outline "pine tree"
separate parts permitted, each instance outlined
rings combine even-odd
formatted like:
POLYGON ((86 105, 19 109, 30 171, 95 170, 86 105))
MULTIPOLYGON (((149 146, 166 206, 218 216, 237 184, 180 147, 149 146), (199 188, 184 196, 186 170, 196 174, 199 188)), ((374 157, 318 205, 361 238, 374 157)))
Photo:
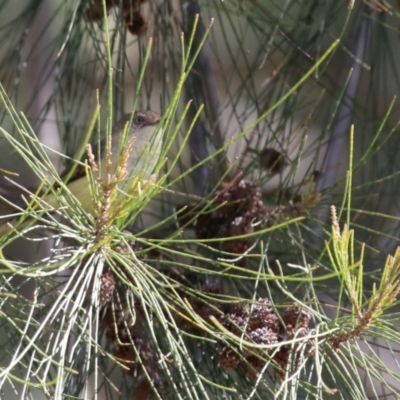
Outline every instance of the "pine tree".
MULTIPOLYGON (((397 396, 400 380, 396 359, 400 262, 397 201, 397 107, 395 96, 399 88, 397 45, 400 13, 396 2, 319 0, 224 0, 82 0, 66 1, 31 0, 17 5, 13 0, 1 2, 0 76, 2 159, 0 193, 2 200, 0 299, 0 388, 4 399, 273 399, 329 398, 358 399, 397 396), (128 178, 127 162, 135 141, 122 146, 118 168, 101 180, 99 149, 122 115, 141 109, 150 109, 162 113, 163 148, 153 174, 135 175, 122 198, 117 185, 128 178), (87 178, 93 210, 89 213, 67 186, 78 172, 87 178)), ((109 146, 105 158, 113 158, 109 146)))

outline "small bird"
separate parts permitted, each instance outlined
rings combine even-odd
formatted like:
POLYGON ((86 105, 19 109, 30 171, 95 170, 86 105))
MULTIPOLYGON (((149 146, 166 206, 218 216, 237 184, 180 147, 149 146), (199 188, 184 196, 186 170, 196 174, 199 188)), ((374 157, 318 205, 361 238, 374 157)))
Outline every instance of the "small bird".
MULTIPOLYGON (((126 148, 127 144, 132 140, 132 146, 130 151, 126 155, 128 156, 124 163, 124 167, 127 172, 126 179, 118 183, 118 189, 128 191, 135 177, 139 175, 141 179, 148 179, 152 174, 159 160, 161 154, 163 142, 163 133, 161 129, 156 129, 161 118, 160 114, 149 110, 137 110, 134 115, 128 114, 124 115, 120 120, 116 122, 112 130, 111 137, 111 153, 108 155, 111 162, 111 167, 107 168, 106 152, 107 148, 105 139, 100 144, 100 149, 101 161, 94 159, 99 168, 99 177, 104 184, 108 174, 113 174, 122 154, 126 148), (131 118, 132 122, 128 132, 124 132, 131 118), (125 143, 121 143, 125 136, 125 143)), ((66 185, 73 195, 82 205, 84 209, 90 213, 93 213, 94 207, 89 181, 86 175, 87 169, 83 165, 79 165, 71 175, 71 167, 67 169, 60 174, 60 178, 68 178, 66 185)), ((60 207, 54 194, 51 193, 44 197, 44 202, 50 206, 55 208, 60 207)), ((9 229, 9 225, 13 221, 7 220, 0 224, 0 235, 6 233, 9 229)), ((6 189, 1 191, 5 198, 6 189)), ((97 153, 93 152, 96 158, 97 153)))

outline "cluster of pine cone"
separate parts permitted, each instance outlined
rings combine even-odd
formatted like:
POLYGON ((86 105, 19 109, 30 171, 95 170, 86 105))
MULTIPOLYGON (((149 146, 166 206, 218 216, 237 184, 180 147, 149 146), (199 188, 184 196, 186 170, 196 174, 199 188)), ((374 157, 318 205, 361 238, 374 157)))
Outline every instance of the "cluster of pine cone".
MULTIPOLYGON (((278 378, 284 380, 286 375, 296 371, 302 362, 306 360, 313 352, 312 342, 306 338, 309 332, 311 319, 311 313, 307 310, 296 305, 291 305, 278 314, 276 309, 267 298, 259 298, 256 302, 229 304, 210 301, 214 296, 216 300, 221 292, 219 285, 205 285, 199 290, 207 295, 207 302, 201 301, 201 297, 197 297, 190 302, 193 309, 203 320, 209 321, 211 316, 215 318, 238 339, 224 346, 218 355, 218 363, 220 367, 230 369, 237 369, 244 372, 254 382, 265 370, 266 364, 272 365, 278 378), (271 347, 264 347, 248 346, 249 342, 262 346, 269 345, 271 347), (305 340, 292 341, 301 338, 305 340)), ((122 363, 127 367, 126 372, 132 376, 142 376, 144 369, 151 378, 159 393, 165 391, 165 384, 162 372, 159 367, 156 351, 149 338, 146 334, 146 319, 139 300, 135 304, 135 321, 129 308, 122 300, 111 302, 107 301, 113 296, 114 288, 110 291, 104 289, 104 284, 110 280, 114 283, 114 278, 110 270, 105 270, 102 279, 101 302, 106 308, 101 322, 104 328, 107 340, 111 347, 111 352, 122 363)), ((199 329, 177 316, 178 325, 195 329, 199 329)), ((180 293, 181 297, 186 297, 184 293, 180 293)), ((199 335, 203 333, 196 331, 199 335)))
POLYGON ((238 337, 243 337, 244 343, 239 347, 235 345, 224 347, 219 356, 219 365, 224 368, 234 369, 239 368, 245 371, 250 379, 255 380, 262 371, 266 363, 272 360, 277 376, 284 379, 286 373, 297 369, 301 357, 306 358, 311 354, 311 345, 302 341, 280 345, 278 343, 290 341, 295 338, 300 338, 308 335, 311 318, 310 312, 297 306, 289 306, 279 317, 267 298, 259 298, 256 304, 237 304, 232 306, 230 310, 221 321, 226 328, 238 337), (253 342, 260 345, 273 345, 267 348, 246 347, 246 342, 253 342))
MULTIPOLYGON (((312 353, 312 344, 307 338, 312 317, 309 311, 296 305, 290 305, 282 312, 278 314, 276 309, 267 298, 260 298, 254 303, 245 303, 227 304, 223 302, 201 301, 200 297, 191 302, 192 309, 203 319, 209 321, 213 317, 228 330, 234 334, 237 340, 224 347, 218 357, 219 366, 228 369, 238 369, 244 372, 251 380, 256 380, 267 363, 274 366, 275 373, 280 379, 284 379, 286 373, 296 371, 301 360, 309 357, 312 353), (270 345, 270 347, 258 348, 254 346, 246 346, 249 342, 263 346, 270 345), (294 339, 300 339, 305 339, 289 343, 294 339)), ((221 293, 221 289, 216 285, 204 285, 200 290, 209 299, 215 296, 216 300, 221 293)), ((186 326, 196 329, 196 334, 202 334, 195 326, 186 323, 186 326)))
MULTIPOLYGON (((140 5, 148 0, 106 0, 105 4, 108 14, 113 7, 116 7, 120 9, 122 17, 128 30, 134 35, 139 35, 145 32, 147 27, 144 19, 140 11, 140 5)), ((86 15, 89 21, 93 22, 102 20, 104 16, 103 11, 103 4, 102 0, 95 0, 86 10, 86 15)))
POLYGON ((269 206, 265 205, 262 198, 261 188, 251 181, 243 179, 236 183, 225 182, 221 184, 208 208, 204 209, 204 203, 193 205, 183 205, 177 208, 183 211, 179 215, 180 226, 193 229, 199 239, 220 238, 231 238, 233 239, 220 241, 224 251, 237 254, 243 254, 252 246, 252 240, 248 236, 255 231, 263 228, 272 226, 278 221, 288 217, 297 216, 307 210, 303 204, 291 202, 287 205, 269 206))
MULTIPOLYGON (((267 298, 259 298, 255 303, 239 303, 231 305, 207 304, 198 300, 191 302, 194 312, 207 321, 211 315, 237 337, 237 341, 224 346, 218 357, 218 363, 220 367, 228 369, 237 369, 244 372, 254 382, 264 370, 266 364, 272 365, 277 376, 283 380, 286 375, 297 370, 301 361, 306 359, 313 353, 311 341, 305 338, 309 332, 311 312, 296 305, 291 305, 278 315, 276 310, 267 298), (247 346, 249 342, 263 346, 268 345, 272 346, 258 348, 254 346, 247 346), (292 339, 305 339, 292 342, 292 339)), ((120 302, 114 302, 106 307, 106 311, 102 320, 108 342, 111 346, 113 355, 119 359, 127 368, 126 372, 132 376, 141 375, 143 368, 151 376, 156 388, 161 391, 165 390, 165 383, 157 362, 156 352, 145 332, 146 319, 140 304, 135 302, 135 322, 132 316, 132 312, 120 302)), ((207 295, 220 294, 220 288, 208 285, 201 290, 207 295)), ((184 321, 180 319, 179 323, 185 325, 184 321)))
MULTIPOLYGON (((194 229, 198 238, 203 239, 221 237, 221 238, 234 237, 251 233, 254 231, 255 223, 264 217, 266 209, 261 198, 261 190, 253 182, 246 180, 241 180, 237 184, 227 183, 222 183, 210 205, 209 209, 204 210, 204 205, 198 205, 182 206, 181 209, 185 208, 185 211, 180 215, 179 220, 181 226, 194 229)), ((232 253, 243 254, 251 245, 251 241, 247 238, 238 238, 222 242, 224 250, 232 253)))
POLYGON ((105 313, 101 321, 102 326, 105 328, 105 336, 110 346, 113 356, 126 367, 125 372, 132 377, 143 376, 144 371, 150 376, 155 387, 159 391, 164 392, 164 379, 158 363, 156 352, 145 328, 147 320, 139 303, 135 302, 135 315, 132 314, 132 309, 122 301, 118 302, 114 302, 105 308, 105 313))

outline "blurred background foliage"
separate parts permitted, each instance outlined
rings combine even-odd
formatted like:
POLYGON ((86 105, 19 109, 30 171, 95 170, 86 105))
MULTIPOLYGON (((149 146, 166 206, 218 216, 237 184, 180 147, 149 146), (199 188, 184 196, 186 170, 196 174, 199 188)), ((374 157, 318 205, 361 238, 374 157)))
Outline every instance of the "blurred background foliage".
MULTIPOLYGON (((184 122, 170 149, 164 172, 175 163, 162 183, 162 193, 154 197, 128 233, 113 230, 105 250, 96 246, 96 239, 60 225, 58 233, 20 239, 16 233, 5 239, 1 300, 0 381, 2 398, 39 399, 138 399, 341 398, 345 399, 396 398, 400 384, 397 357, 397 308, 371 320, 360 318, 372 295, 372 284, 379 284, 387 255, 396 253, 399 233, 399 175, 398 138, 399 46, 400 3, 395 0, 238 0, 117 0, 29 1, 1 0, 0 5, 0 82, 15 109, 23 112, 59 172, 72 160, 59 156, 59 152, 73 158, 81 144, 99 101, 102 134, 110 106, 116 121, 134 105, 164 113, 174 101, 175 90, 182 77, 182 58, 196 59, 183 85, 170 133, 178 123, 188 101, 192 101, 184 122), (337 206, 340 226, 345 222, 355 231, 355 239, 341 250, 349 259, 341 265, 365 283, 359 290, 360 310, 356 307, 344 275, 336 271, 324 243, 332 238, 330 206, 337 206), (153 44, 138 97, 134 98, 150 38, 153 44), (107 70, 111 62, 113 95, 110 103, 107 70), (364 262, 357 264, 362 247, 365 242, 364 262)), ((8 141, 3 138, 0 168, 18 173, 12 180, 34 192, 40 181, 8 141)), ((0 108, 1 128, 18 138, 18 131, 4 106, 0 108)), ((22 204, 9 181, 2 178, 1 194, 11 202, 22 204)), ((16 211, 4 204, 5 216, 16 211)))

